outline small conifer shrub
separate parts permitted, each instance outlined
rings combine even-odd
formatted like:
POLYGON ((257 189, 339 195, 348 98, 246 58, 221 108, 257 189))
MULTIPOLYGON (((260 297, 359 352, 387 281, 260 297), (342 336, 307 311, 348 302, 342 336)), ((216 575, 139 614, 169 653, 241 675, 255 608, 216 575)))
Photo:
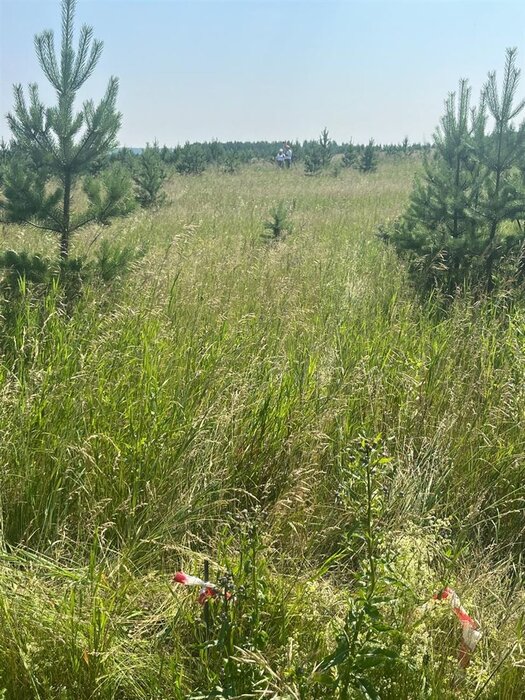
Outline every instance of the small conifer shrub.
POLYGON ((270 211, 270 218, 265 221, 263 225, 264 229, 263 238, 266 242, 274 242, 279 240, 292 231, 292 225, 290 217, 294 207, 286 204, 285 202, 281 201, 270 211))

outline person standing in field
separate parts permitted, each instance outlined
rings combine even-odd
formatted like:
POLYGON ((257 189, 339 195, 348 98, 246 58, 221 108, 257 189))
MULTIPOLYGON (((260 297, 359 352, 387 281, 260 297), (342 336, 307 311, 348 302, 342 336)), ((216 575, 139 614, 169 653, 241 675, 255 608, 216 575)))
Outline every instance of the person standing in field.
POLYGON ((276 160, 279 168, 283 168, 284 166, 285 157, 285 153, 283 148, 281 148, 278 153, 276 157, 276 160))
POLYGON ((284 149, 285 157, 285 163, 287 168, 290 168, 292 163, 292 150, 290 145, 289 144, 285 144, 285 151, 284 149))

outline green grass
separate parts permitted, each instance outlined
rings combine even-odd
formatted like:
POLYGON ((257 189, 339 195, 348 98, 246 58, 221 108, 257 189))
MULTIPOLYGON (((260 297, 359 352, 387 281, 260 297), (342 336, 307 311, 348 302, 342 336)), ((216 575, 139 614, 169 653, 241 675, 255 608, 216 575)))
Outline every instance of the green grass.
MULTIPOLYGON (((170 204, 155 213, 137 213, 105 230, 89 229, 75 239, 73 254, 91 255, 104 237, 148 251, 119 286, 89 286, 75 309, 64 311, 57 289, 42 300, 29 289, 9 310, 0 331, 0 687, 6 699, 249 698, 391 698, 522 698, 525 692, 522 626, 524 600, 521 554, 524 546, 525 308, 498 300, 488 303, 460 299, 447 315, 416 300, 394 255, 373 236, 376 226, 403 211, 417 164, 409 159, 382 162, 377 173, 312 177, 262 166, 230 175, 208 172, 198 178, 173 176, 168 187, 170 204), (422 615, 420 606, 447 583, 457 589, 467 610, 479 620, 485 634, 466 673, 457 665, 458 624, 445 605, 422 615), (192 592, 169 583, 178 568, 201 576, 206 558, 214 580, 232 571, 236 595, 230 603, 213 601, 206 619, 192 592), (292 208, 293 232, 271 246, 263 241, 264 223, 280 201, 292 208), (358 437, 369 446, 377 435, 389 463, 368 483, 358 437), (356 643, 332 668, 326 661, 341 646, 343 628, 356 643), (390 658, 376 651, 383 647, 396 651, 390 658)), ((4 232, 4 247, 52 255, 55 240, 12 226, 4 232)))

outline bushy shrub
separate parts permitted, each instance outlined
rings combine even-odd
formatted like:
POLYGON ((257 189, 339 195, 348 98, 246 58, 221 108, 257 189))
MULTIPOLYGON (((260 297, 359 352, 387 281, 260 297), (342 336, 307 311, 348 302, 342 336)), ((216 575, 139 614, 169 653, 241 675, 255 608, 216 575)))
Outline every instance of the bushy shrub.
POLYGON ((237 173, 240 167, 241 163, 239 156, 234 152, 229 152, 224 155, 222 162, 222 172, 229 174, 233 174, 237 173))

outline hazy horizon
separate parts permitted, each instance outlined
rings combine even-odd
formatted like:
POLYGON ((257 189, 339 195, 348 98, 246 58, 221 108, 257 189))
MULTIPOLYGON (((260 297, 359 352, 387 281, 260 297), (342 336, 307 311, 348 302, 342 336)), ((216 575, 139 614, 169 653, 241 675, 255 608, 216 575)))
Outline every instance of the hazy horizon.
MULTIPOLYGON (((272 141, 313 139, 326 126, 335 141, 363 143, 373 137, 377 143, 400 143, 406 135, 412 143, 429 141, 442 113, 444 100, 463 77, 471 80, 474 102, 489 70, 503 71, 506 46, 518 46, 518 66, 525 67, 525 7, 515 1, 412 0, 379 2, 289 0, 285 2, 253 0, 238 1, 126 0, 77 0, 76 32, 84 22, 94 27, 94 36, 105 41, 102 58, 79 98, 101 99, 110 75, 116 75, 120 82, 118 106, 124 117, 119 142, 127 147, 141 147, 154 140, 171 147, 189 141, 272 141)), ((33 47, 34 35, 46 29, 54 29, 56 47, 60 44, 60 0, 0 0, 0 137, 11 137, 4 115, 12 109, 12 84, 37 82, 46 106, 56 100, 39 66, 33 47)))

